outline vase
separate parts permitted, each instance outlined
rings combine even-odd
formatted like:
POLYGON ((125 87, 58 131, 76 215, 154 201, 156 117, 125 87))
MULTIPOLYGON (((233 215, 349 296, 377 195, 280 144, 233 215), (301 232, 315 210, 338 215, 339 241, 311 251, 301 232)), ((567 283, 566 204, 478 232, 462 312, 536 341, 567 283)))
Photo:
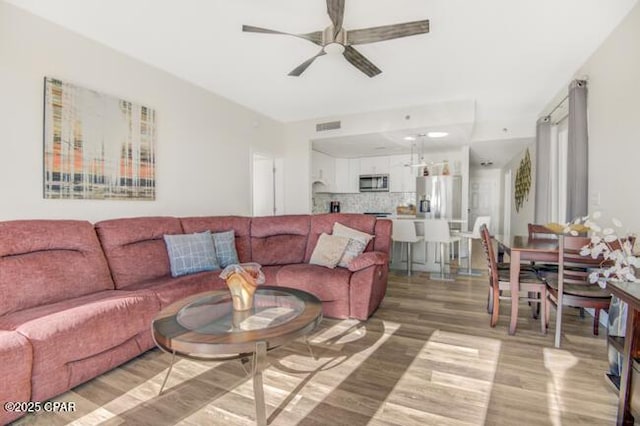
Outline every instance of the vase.
POLYGON ((254 295, 258 285, 264 283, 265 279, 264 275, 261 270, 261 265, 254 263, 249 263, 245 264, 236 264, 227 266, 219 276, 224 279, 232 297, 232 304, 234 311, 245 311, 249 310, 253 307, 254 295))

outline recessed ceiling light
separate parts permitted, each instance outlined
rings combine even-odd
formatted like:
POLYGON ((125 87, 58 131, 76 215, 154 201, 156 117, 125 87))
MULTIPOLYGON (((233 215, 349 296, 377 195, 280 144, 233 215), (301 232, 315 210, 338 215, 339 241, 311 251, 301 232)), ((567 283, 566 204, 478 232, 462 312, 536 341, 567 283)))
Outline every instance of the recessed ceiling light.
POLYGON ((411 136, 405 136, 403 139, 407 141, 414 141, 415 139, 415 137, 411 136))
POLYGON ((447 136, 448 136, 448 132, 428 132, 427 135, 428 137, 433 138, 441 138, 447 136))

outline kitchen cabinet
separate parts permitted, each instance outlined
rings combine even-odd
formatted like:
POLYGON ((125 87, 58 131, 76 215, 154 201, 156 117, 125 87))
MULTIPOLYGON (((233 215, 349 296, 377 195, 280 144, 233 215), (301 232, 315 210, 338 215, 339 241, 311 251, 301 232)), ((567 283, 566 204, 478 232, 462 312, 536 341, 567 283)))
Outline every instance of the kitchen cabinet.
POLYGON ((389 174, 389 156, 383 157, 366 157, 360 158, 360 174, 364 175, 369 174, 389 174))
POLYGON ((355 193, 359 192, 358 182, 359 180, 360 168, 359 159, 335 158, 335 181, 334 192, 339 193, 355 193))
POLYGON ((336 162, 334 158, 328 155, 316 151, 312 151, 312 161, 311 174, 312 182, 322 182, 324 185, 324 192, 332 192, 335 185, 335 172, 336 162))
POLYGON ((334 191, 337 193, 345 193, 349 192, 348 188, 349 180, 349 160, 342 158, 335 158, 335 186, 334 191))
POLYGON ((416 178, 417 168, 407 167, 406 165, 411 162, 411 155, 397 155, 389 157, 389 166, 390 192, 416 192, 416 178))
POLYGON ((311 174, 312 182, 323 182, 317 192, 348 193, 359 193, 359 175, 384 174, 389 175, 390 192, 416 192, 416 177, 418 169, 405 166, 411 162, 410 154, 379 157, 345 158, 335 158, 317 151, 312 151, 312 163, 311 174))
POLYGON ((347 192, 355 193, 359 192, 359 177, 361 173, 360 168, 360 158, 354 158, 349 160, 349 168, 348 187, 349 191, 347 192))

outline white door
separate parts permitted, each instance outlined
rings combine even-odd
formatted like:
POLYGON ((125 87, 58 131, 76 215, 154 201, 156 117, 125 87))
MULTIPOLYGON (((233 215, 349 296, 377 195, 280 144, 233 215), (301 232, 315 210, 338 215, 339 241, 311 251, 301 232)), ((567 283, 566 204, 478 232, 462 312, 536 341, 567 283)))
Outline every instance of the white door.
POLYGON ((504 213, 503 228, 501 232, 504 234, 511 234, 511 213, 512 193, 511 189, 512 181, 512 171, 509 169, 504 176, 504 199, 503 203, 504 209, 504 213))
POLYGON ((282 170, 283 160, 274 158, 266 154, 253 153, 252 181, 252 210, 253 216, 271 216, 283 213, 283 187, 284 183, 282 170))
POLYGON ((490 216, 492 219, 490 229, 492 233, 499 228, 497 223, 500 214, 499 207, 499 173, 494 176, 478 176, 470 178, 469 205, 469 220, 468 225, 470 230, 472 229, 476 219, 479 216, 490 216))

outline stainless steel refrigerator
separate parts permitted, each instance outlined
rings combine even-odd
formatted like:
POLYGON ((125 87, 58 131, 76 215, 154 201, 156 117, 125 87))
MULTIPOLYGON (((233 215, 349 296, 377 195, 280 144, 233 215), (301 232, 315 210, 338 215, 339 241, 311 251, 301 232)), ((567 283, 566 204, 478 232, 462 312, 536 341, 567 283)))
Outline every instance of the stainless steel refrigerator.
POLYGON ((460 176, 426 176, 426 177, 416 177, 416 196, 417 216, 422 217, 440 219, 461 219, 462 213, 462 180, 460 176))

